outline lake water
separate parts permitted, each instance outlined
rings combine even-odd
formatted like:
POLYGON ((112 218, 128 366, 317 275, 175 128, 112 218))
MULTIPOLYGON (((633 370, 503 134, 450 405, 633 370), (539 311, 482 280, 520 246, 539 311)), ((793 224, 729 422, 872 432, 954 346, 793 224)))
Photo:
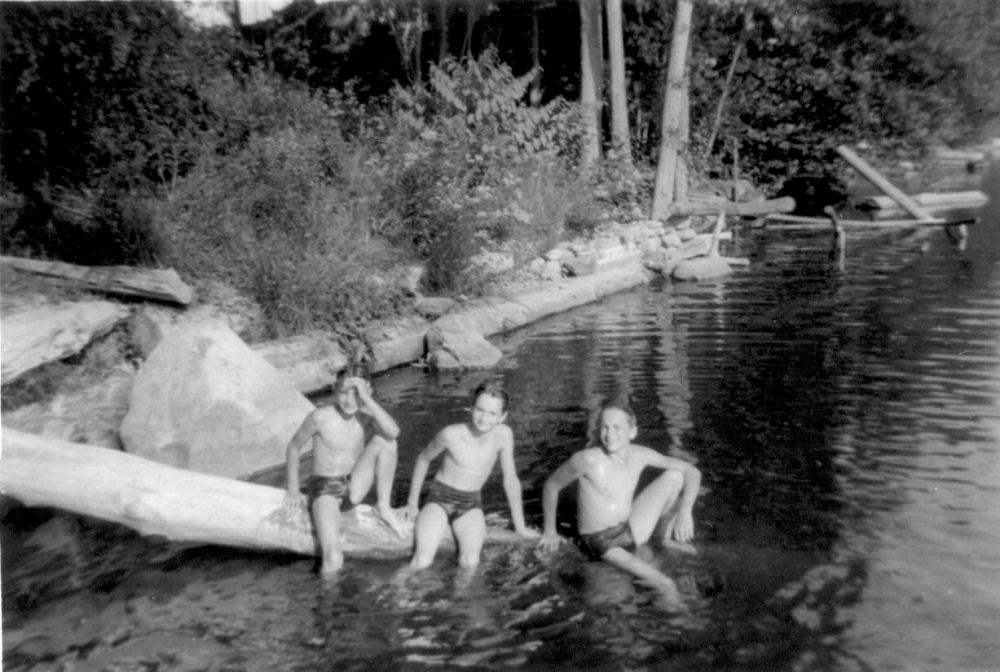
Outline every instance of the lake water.
MULTIPOLYGON (((654 592, 601 563, 587 563, 572 545, 554 557, 538 558, 529 546, 488 546, 478 575, 464 576, 448 552, 416 578, 401 573, 405 560, 351 559, 337 582, 324 584, 308 558, 216 548, 188 549, 138 538, 126 530, 74 517, 16 510, 5 515, 3 585, 6 670, 442 670, 520 667, 531 670, 1000 670, 1000 170, 982 183, 992 198, 961 252, 938 229, 920 234, 849 234, 843 263, 830 262, 828 233, 741 230, 728 253, 750 256, 752 265, 722 280, 693 284, 655 283, 540 322, 499 342, 508 357, 497 373, 512 394, 511 419, 529 519, 540 524, 540 486, 554 467, 586 443, 593 408, 613 390, 629 392, 640 420, 639 442, 694 461, 705 474, 695 513, 697 556, 653 547, 650 559, 677 580, 690 612, 666 610, 654 592)), ((376 379, 376 389, 404 429, 396 495, 401 504, 415 455, 442 425, 463 419, 469 393, 487 374, 437 375, 405 367, 376 379)), ((507 516, 502 486, 495 476, 483 491, 486 509, 497 522, 507 516)))

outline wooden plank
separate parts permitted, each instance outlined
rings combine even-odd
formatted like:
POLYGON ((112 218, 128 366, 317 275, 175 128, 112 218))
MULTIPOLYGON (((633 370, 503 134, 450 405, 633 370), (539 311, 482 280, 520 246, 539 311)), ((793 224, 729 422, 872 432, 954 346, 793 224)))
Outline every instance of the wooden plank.
POLYGON ((2 256, 0 262, 20 270, 59 278, 79 283, 91 289, 114 294, 136 296, 189 306, 193 299, 193 289, 182 281, 174 269, 150 269, 122 266, 90 267, 58 262, 2 256))
MULTIPOLYGON (((0 472, 0 492, 28 506, 52 507, 125 525, 147 535, 161 536, 174 541, 289 551, 314 556, 317 548, 304 506, 288 516, 282 506, 285 490, 171 467, 119 451, 58 440, 4 427, 2 431, 3 468, 0 472)), ((346 554, 379 557, 406 557, 411 551, 413 534, 403 539, 379 522, 368 505, 360 505, 342 517, 343 546, 346 554)), ((486 539, 491 543, 519 543, 523 539, 512 531, 490 527, 486 539)))
POLYGON ((843 158, 856 170, 884 193, 895 201, 902 208, 918 220, 928 220, 933 218, 929 212, 892 184, 859 156, 847 147, 842 145, 835 148, 839 155, 843 158))

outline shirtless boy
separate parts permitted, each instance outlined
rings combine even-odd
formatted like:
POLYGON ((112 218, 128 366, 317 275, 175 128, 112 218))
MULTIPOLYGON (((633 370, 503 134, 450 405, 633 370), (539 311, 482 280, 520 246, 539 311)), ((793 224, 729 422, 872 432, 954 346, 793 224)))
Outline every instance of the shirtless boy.
POLYGON ((321 574, 328 576, 336 572, 343 564, 340 530, 340 510, 361 503, 375 482, 377 497, 376 513, 398 534, 403 535, 404 526, 395 516, 390 501, 397 458, 396 440, 400 429, 392 418, 371 396, 371 386, 365 368, 360 365, 351 365, 339 372, 334 389, 334 404, 315 408, 305 419, 288 444, 286 454, 287 485, 286 508, 296 507, 305 492, 322 552, 321 574), (301 449, 311 440, 313 447, 313 471, 304 488, 300 490, 299 465, 301 449))
POLYGON ((505 490, 515 531, 524 537, 538 537, 538 532, 526 527, 522 507, 521 485, 515 469, 512 430, 504 422, 507 416, 508 394, 495 384, 483 384, 476 389, 470 421, 445 427, 417 457, 412 478, 407 507, 408 518, 416 517, 414 554, 410 566, 416 569, 428 567, 432 563, 441 539, 450 526, 457 540, 460 567, 474 569, 479 563, 486 530, 480 491, 499 457, 505 490), (423 508, 418 510, 419 497, 430 463, 443 454, 443 461, 430 488, 423 508))
POLYGON ((548 478, 543 489, 544 528, 539 544, 540 551, 552 551, 563 542, 556 529, 556 512, 560 490, 578 480, 578 530, 580 547, 593 559, 600 559, 674 595, 677 588, 673 581, 654 567, 633 554, 634 549, 650 539, 661 519, 665 520, 662 542, 669 545, 671 538, 686 545, 694 536, 692 508, 699 492, 701 474, 697 468, 682 460, 666 456, 652 449, 632 443, 637 434, 636 417, 625 398, 607 401, 602 407, 598 424, 600 446, 586 448, 575 453, 548 478), (647 466, 665 471, 633 498, 642 472, 647 466), (674 515, 667 517, 676 504, 674 515))

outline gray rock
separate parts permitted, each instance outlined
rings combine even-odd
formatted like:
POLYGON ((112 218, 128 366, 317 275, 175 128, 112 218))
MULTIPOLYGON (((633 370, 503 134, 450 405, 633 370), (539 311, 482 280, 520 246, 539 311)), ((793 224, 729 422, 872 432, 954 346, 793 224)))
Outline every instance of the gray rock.
POLYGON ((678 280, 688 281, 703 280, 726 276, 733 272, 732 267, 722 258, 714 256, 704 256, 691 259, 685 259, 676 264, 671 273, 671 277, 678 280))
POLYGON ((489 368, 494 366, 502 359, 502 352, 486 340, 468 317, 457 315, 446 315, 431 324, 427 334, 427 342, 428 362, 433 369, 468 369, 489 368))
POLYGON ((233 331, 220 322, 204 322, 179 327, 167 333, 140 370, 132 389, 129 410, 121 426, 121 441, 128 452, 174 466, 229 477, 243 476, 283 461, 287 442, 314 406, 259 354, 243 343, 233 331))

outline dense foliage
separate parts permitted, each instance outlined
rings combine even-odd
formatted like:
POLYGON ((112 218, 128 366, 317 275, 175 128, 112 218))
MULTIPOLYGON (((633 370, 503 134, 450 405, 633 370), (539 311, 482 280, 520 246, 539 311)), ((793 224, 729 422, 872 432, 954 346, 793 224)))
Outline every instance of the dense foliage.
MULTIPOLYGON (((625 33, 631 130, 639 171, 608 161, 584 177, 578 171, 578 1, 407 3, 403 2, 325 3, 298 0, 266 23, 209 28, 194 26, 176 2, 0 3, 0 106, 3 251, 89 263, 168 264, 194 279, 223 279, 253 294, 269 312, 272 333, 338 326, 351 330, 402 305, 392 275, 409 259, 427 265, 426 290, 477 292, 489 277, 473 260, 480 249, 502 247, 520 258, 535 253, 574 225, 592 223, 595 209, 647 209, 651 186, 639 176, 656 161, 673 2, 641 0, 625 3, 625 33)), ((769 185, 797 173, 826 171, 836 144, 861 142, 888 156, 961 140, 999 111, 1000 13, 992 0, 967 0, 948 17, 931 0, 707 0, 697 3, 690 61, 691 127, 690 160, 702 175, 726 175, 738 148, 741 173, 769 185)))

